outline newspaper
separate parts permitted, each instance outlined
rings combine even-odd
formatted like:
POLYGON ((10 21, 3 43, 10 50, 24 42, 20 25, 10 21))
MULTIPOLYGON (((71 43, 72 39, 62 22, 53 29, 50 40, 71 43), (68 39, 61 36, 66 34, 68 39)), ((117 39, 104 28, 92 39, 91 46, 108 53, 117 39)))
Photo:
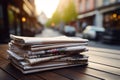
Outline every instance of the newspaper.
POLYGON ((84 39, 76 37, 69 37, 65 36, 53 37, 45 37, 47 38, 43 37, 42 38, 38 37, 40 38, 36 37, 30 37, 16 36, 11 34, 10 36, 11 40, 12 38, 16 43, 24 45, 29 45, 42 44, 49 44, 62 43, 81 43, 88 42, 88 40, 86 39, 84 39))
POLYGON ((13 42, 10 42, 8 43, 9 47, 17 47, 21 49, 26 50, 36 51, 48 49, 59 48, 64 47, 77 46, 87 46, 89 44, 87 43, 65 43, 55 44, 51 44, 37 45, 24 46, 20 46, 18 45, 13 42))
POLYGON ((23 57, 32 58, 42 57, 56 55, 63 54, 67 54, 69 52, 83 52, 89 50, 85 47, 87 46, 76 46, 64 47, 49 49, 46 50, 42 49, 41 51, 41 49, 38 51, 24 50, 19 48, 19 47, 12 45, 9 44, 9 50, 10 50, 23 57))
MULTIPOLYGON (((79 66, 83 66, 89 64, 87 62, 83 64, 74 64, 62 63, 62 65, 57 66, 45 67, 36 69, 26 70, 25 70, 19 66, 13 63, 11 64, 23 73, 23 74, 27 74, 32 73, 43 71, 56 69, 68 67, 79 66)), ((47 63, 47 65, 48 65, 48 64, 47 63)), ((49 63, 49 65, 50 65, 50 64, 49 63)), ((46 66, 46 65, 45 64, 45 66, 46 66)))
POLYGON ((13 45, 17 46, 23 49, 28 49, 32 50, 33 48, 33 50, 39 48, 52 48, 56 47, 69 46, 73 46, 77 45, 75 46, 82 45, 80 46, 85 45, 87 46, 89 44, 87 42, 81 43, 71 43, 73 42, 69 43, 61 43, 47 44, 40 44, 26 45, 22 45, 17 43, 13 40, 12 39, 9 43, 13 45))
POLYGON ((71 64, 83 64, 87 63, 87 59, 83 58, 80 59, 82 60, 76 61, 78 60, 74 60, 74 63, 73 62, 72 60, 72 62, 68 61, 70 62, 66 61, 56 61, 52 60, 54 61, 48 61, 50 62, 43 63, 36 65, 32 66, 28 64, 30 63, 24 62, 26 61, 19 62, 13 59, 11 59, 11 62, 19 66, 25 70, 29 70, 33 69, 31 70, 35 69, 44 68, 58 66, 67 65, 71 64))
POLYGON ((23 61, 21 60, 29 62, 30 65, 34 65, 40 63, 49 61, 62 58, 65 57, 70 56, 74 54, 79 54, 74 52, 69 52, 69 54, 62 55, 58 55, 46 57, 40 58, 35 58, 31 59, 22 57, 13 52, 9 50, 7 50, 8 54, 12 57, 18 61, 23 61))

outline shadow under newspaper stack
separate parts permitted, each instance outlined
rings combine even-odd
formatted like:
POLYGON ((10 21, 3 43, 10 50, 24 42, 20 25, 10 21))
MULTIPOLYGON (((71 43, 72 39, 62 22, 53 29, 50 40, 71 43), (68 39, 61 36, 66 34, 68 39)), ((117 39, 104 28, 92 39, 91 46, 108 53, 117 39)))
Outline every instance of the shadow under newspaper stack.
POLYGON ((35 37, 26 37, 20 36, 10 35, 11 40, 8 44, 9 48, 7 51, 9 55, 9 58, 11 62, 11 64, 21 71, 25 74, 36 72, 48 70, 61 68, 75 66, 85 65, 88 64, 88 56, 81 54, 83 52, 88 51, 88 49, 86 47, 88 43, 88 41, 89 40, 76 37, 68 37, 64 36, 54 37, 39 38, 35 37))

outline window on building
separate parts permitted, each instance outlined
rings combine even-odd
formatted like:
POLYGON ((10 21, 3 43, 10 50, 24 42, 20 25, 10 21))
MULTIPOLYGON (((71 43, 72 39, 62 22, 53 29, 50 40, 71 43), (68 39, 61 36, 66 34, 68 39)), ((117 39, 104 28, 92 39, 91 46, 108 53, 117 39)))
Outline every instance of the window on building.
POLYGON ((4 25, 3 24, 3 15, 2 6, 0 4, 0 29, 3 29, 4 25))
POLYGON ((90 9, 90 5, 89 1, 91 0, 86 0, 86 10, 89 10, 90 9))
POLYGON ((110 0, 111 4, 115 3, 117 0, 110 0))
POLYGON ((84 8, 83 7, 83 1, 81 0, 79 2, 79 11, 82 12, 83 12, 84 8))
POLYGON ((109 5, 110 4, 110 0, 103 0, 103 5, 109 5))

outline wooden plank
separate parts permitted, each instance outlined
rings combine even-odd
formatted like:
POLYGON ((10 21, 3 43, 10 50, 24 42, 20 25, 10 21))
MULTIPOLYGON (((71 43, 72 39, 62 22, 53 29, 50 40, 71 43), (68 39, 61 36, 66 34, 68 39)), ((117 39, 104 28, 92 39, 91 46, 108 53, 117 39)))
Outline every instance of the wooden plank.
POLYGON ((98 63, 110 66, 115 67, 119 69, 120 69, 120 64, 118 64, 119 62, 119 60, 109 58, 98 56, 92 55, 88 54, 90 55, 86 54, 87 55, 89 56, 89 61, 92 62, 98 63))
POLYGON ((41 78, 36 76, 37 75, 32 74, 26 75, 21 72, 9 63, 10 64, 5 64, 7 65, 2 66, 2 69, 8 73, 9 74, 10 74, 17 79, 21 80, 44 80, 42 79, 41 78), (37 79, 37 78, 38 78, 39 79, 37 79))
POLYGON ((120 49, 118 50, 108 49, 104 48, 100 48, 92 47, 88 47, 90 51, 91 51, 103 52, 104 54, 104 52, 107 53, 120 54, 120 49))
POLYGON ((116 54, 103 52, 93 51, 87 51, 89 52, 85 52, 84 54, 91 55, 99 56, 103 57, 108 58, 119 60, 120 60, 120 54, 116 54))
POLYGON ((37 75, 39 76, 46 80, 71 80, 67 78, 57 74, 52 72, 52 70, 50 71, 46 71, 39 74, 37 75))
POLYGON ((23 77, 20 78, 20 80, 45 80, 37 76, 32 75, 34 74, 29 75, 31 74, 27 75, 23 77))
POLYGON ((66 69, 61 69, 53 71, 55 72, 55 73, 63 76, 68 78, 72 80, 103 80, 99 78, 98 78, 88 75, 74 71, 70 70, 70 68, 66 69))
POLYGON ((0 52, 6 52, 7 48, 8 50, 8 45, 4 44, 6 45, 0 45, 0 50, 1 48, 0 52))
POLYGON ((75 67, 77 68, 73 68, 70 70, 74 70, 78 72, 87 74, 93 76, 94 76, 105 79, 106 80, 120 80, 120 76, 108 73, 94 69, 88 68, 84 69, 84 67, 75 67))
POLYGON ((8 44, 0 44, 0 49, 2 49, 2 51, 6 51, 8 48, 8 44))
POLYGON ((108 66, 95 63, 89 62, 88 67, 93 69, 105 72, 113 74, 118 75, 120 76, 120 69, 108 66))
POLYGON ((24 77, 24 74, 23 74, 17 69, 9 63, 7 64, 5 66, 5 64, 1 67, 2 69, 13 76, 17 79, 21 79, 19 78, 24 77))
POLYGON ((0 80, 17 80, 2 70, 0 68, 0 80))
POLYGON ((0 45, 0 50, 1 48, 0 53, 0 57, 1 57, 7 60, 8 59, 8 55, 6 49, 7 51, 8 47, 7 45, 0 45))
POLYGON ((1 54, 0 56, 0 67, 6 63, 10 62, 6 60, 3 60, 5 59, 1 57, 1 54))

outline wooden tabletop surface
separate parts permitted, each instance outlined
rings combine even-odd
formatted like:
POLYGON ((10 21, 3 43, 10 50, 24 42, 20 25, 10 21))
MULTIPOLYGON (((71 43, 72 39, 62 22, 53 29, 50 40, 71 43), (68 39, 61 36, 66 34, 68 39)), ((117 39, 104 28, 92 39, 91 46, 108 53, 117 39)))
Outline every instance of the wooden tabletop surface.
POLYGON ((84 53, 85 54, 89 56, 89 61, 87 66, 81 66, 66 68, 52 70, 48 71, 40 72, 29 74, 26 75, 21 73, 21 72, 11 65, 9 60, 7 59, 7 55, 6 51, 8 47, 7 45, 0 45, 0 80, 120 80, 120 51, 118 50, 113 50, 97 48, 89 47, 89 51, 84 53))

